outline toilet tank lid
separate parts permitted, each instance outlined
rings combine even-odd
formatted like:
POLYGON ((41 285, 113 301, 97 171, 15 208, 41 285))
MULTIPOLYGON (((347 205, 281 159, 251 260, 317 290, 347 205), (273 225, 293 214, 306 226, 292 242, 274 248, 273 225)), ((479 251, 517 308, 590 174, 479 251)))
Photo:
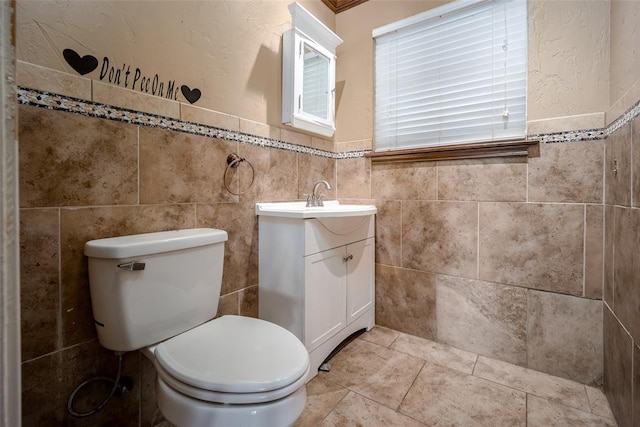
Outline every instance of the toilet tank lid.
POLYGON ((131 235, 106 238, 89 241, 85 244, 84 253, 87 257, 113 259, 123 259, 138 256, 161 253, 214 244, 226 241, 228 237, 227 232, 223 230, 208 228, 177 230, 131 235))

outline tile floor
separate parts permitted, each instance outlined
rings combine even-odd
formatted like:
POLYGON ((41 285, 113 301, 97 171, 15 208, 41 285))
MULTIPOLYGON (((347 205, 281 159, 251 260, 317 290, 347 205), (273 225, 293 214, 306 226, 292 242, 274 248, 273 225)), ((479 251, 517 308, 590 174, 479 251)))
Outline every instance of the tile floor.
POLYGON ((322 372, 307 384, 308 399, 306 407, 296 427, 317 426, 448 426, 543 427, 566 426, 617 426, 605 397, 599 389, 504 362, 492 359, 420 338, 377 326, 371 331, 360 336, 339 352, 331 361, 331 372, 322 372))

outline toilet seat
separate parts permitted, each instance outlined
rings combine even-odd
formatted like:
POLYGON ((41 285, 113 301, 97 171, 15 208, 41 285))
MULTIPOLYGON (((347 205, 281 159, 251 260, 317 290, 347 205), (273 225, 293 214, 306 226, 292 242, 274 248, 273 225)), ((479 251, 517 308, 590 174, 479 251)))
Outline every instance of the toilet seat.
POLYGON ((289 395, 305 384, 310 365, 308 353, 305 347, 292 333, 277 325, 258 319, 240 316, 224 316, 208 322, 161 343, 154 350, 154 358, 159 377, 170 386, 185 395, 210 402, 244 404, 273 401, 289 395))

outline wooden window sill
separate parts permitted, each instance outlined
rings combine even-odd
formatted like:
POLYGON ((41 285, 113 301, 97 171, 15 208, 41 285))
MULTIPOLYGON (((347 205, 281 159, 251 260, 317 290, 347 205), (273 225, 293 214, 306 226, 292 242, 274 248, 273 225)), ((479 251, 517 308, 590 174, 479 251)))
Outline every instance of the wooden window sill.
POLYGON ((508 140, 485 142, 471 143, 455 145, 428 147, 367 153, 365 156, 371 158, 372 163, 385 163, 430 161, 476 159, 510 157, 533 157, 538 155, 539 145, 539 140, 532 140, 518 139, 516 140, 508 140))

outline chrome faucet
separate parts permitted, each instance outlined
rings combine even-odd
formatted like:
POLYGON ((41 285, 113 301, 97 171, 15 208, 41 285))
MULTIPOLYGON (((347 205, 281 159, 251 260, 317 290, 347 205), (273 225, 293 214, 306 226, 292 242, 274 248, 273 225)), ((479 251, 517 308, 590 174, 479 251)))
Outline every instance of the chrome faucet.
POLYGON ((324 185, 328 191, 332 189, 330 184, 325 180, 321 180, 314 185, 312 194, 307 194, 307 202, 306 207, 319 207, 324 206, 323 201, 323 194, 319 193, 319 189, 320 185, 324 185))

